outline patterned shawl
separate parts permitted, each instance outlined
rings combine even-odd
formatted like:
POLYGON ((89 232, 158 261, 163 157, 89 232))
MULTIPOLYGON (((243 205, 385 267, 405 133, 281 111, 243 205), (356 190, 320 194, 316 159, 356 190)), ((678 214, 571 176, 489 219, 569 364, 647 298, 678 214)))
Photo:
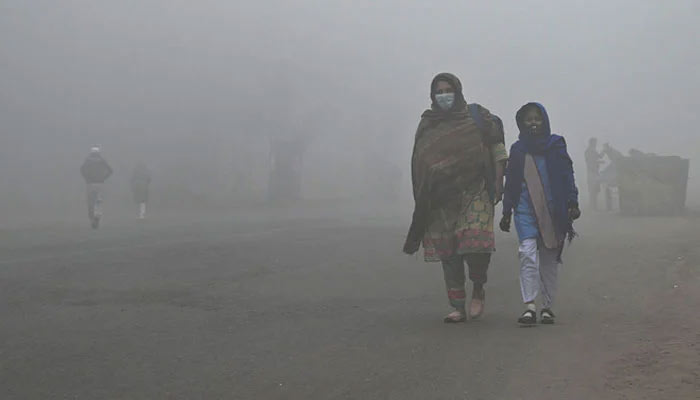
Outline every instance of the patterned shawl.
MULTIPOLYGON (((416 134, 412 162, 412 176, 414 197, 416 204, 411 228, 404 248, 405 252, 412 254, 417 251, 426 227, 429 222, 425 220, 431 210, 460 202, 465 191, 479 191, 483 186, 483 181, 486 173, 485 168, 489 150, 486 146, 504 140, 498 134, 498 129, 489 129, 482 132, 470 114, 462 94, 462 87, 457 77, 450 74, 441 74, 436 76, 431 87, 432 108, 424 112, 416 134), (449 82, 455 90, 455 105, 450 111, 443 111, 435 104, 434 94, 436 83, 441 80, 449 82)), ((479 110, 490 128, 494 125, 492 115, 481 106, 479 110)))

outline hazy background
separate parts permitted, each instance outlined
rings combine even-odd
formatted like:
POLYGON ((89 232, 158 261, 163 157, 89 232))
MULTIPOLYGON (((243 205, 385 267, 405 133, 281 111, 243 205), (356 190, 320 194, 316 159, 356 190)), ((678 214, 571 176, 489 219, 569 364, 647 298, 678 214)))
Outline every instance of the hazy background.
MULTIPOLYGON (((579 186, 585 190, 583 154, 588 136, 596 136, 626 152, 628 148, 693 158, 700 146, 697 131, 700 100, 699 3, 693 0, 655 1, 506 1, 502 2, 371 0, 220 1, 162 0, 80 1, 2 0, 0 8, 0 221, 32 215, 47 219, 85 214, 83 184, 78 169, 91 146, 99 144, 116 173, 109 182, 108 207, 131 202, 127 183, 137 161, 144 160, 153 171, 153 202, 163 207, 202 207, 261 203, 266 193, 270 138, 288 135, 313 138, 304 158, 303 195, 306 199, 358 199, 366 196, 373 167, 367 160, 379 158, 402 169, 403 197, 410 203, 409 162, 414 131, 422 111, 429 105, 428 88, 432 75, 447 70, 461 77, 468 101, 482 104, 504 119, 508 144, 517 138, 513 116, 520 104, 540 100, 549 110, 554 131, 566 135, 579 175, 579 186)), ((700 192, 693 175, 691 162, 691 194, 700 192)))

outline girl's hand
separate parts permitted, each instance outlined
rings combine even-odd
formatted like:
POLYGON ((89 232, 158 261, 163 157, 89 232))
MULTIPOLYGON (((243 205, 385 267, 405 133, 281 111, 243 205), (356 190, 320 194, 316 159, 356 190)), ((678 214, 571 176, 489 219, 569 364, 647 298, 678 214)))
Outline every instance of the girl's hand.
POLYGON ((501 231, 506 232, 510 232, 511 216, 510 214, 504 214, 499 224, 501 231))
POLYGON ((577 205, 574 205, 569 207, 568 212, 569 217, 573 222, 573 220, 577 220, 581 216, 581 212, 577 205))

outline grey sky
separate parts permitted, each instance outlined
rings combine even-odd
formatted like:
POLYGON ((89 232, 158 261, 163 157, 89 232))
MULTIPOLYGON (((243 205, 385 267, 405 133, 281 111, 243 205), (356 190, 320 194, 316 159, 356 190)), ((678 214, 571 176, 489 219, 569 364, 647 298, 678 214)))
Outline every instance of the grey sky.
POLYGON ((81 190, 76 168, 91 145, 100 143, 117 171, 127 176, 137 159, 147 159, 176 177, 194 170, 218 183, 226 180, 237 151, 248 141, 255 141, 262 160, 266 135, 307 133, 316 137, 309 158, 318 163, 338 163, 327 168, 361 181, 361 171, 353 171, 362 155, 374 147, 407 172, 413 133, 421 112, 428 104, 428 83, 436 72, 451 71, 462 79, 468 101, 480 102, 505 120, 509 144, 517 137, 513 116, 518 107, 528 101, 541 101, 549 110, 554 130, 565 135, 578 159, 588 137, 594 135, 624 150, 633 146, 649 151, 693 157, 700 145, 697 135, 700 82, 698 42, 700 3, 692 0, 658 1, 510 1, 490 2, 446 1, 242 1, 39 1, 5 0, 0 5, 0 87, 2 193, 50 190, 55 195, 81 190))

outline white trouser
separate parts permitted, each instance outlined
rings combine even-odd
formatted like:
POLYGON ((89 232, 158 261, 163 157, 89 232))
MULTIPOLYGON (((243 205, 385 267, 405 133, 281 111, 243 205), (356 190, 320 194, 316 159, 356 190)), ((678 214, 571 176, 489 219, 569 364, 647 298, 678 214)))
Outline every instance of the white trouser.
POLYGON ((520 271, 520 280, 523 303, 534 302, 541 288, 543 300, 542 304, 543 308, 551 308, 553 302, 557 291, 557 275, 559 267, 557 260, 558 249, 547 249, 543 247, 538 251, 538 243, 537 239, 526 239, 521 242, 519 247, 520 271))

